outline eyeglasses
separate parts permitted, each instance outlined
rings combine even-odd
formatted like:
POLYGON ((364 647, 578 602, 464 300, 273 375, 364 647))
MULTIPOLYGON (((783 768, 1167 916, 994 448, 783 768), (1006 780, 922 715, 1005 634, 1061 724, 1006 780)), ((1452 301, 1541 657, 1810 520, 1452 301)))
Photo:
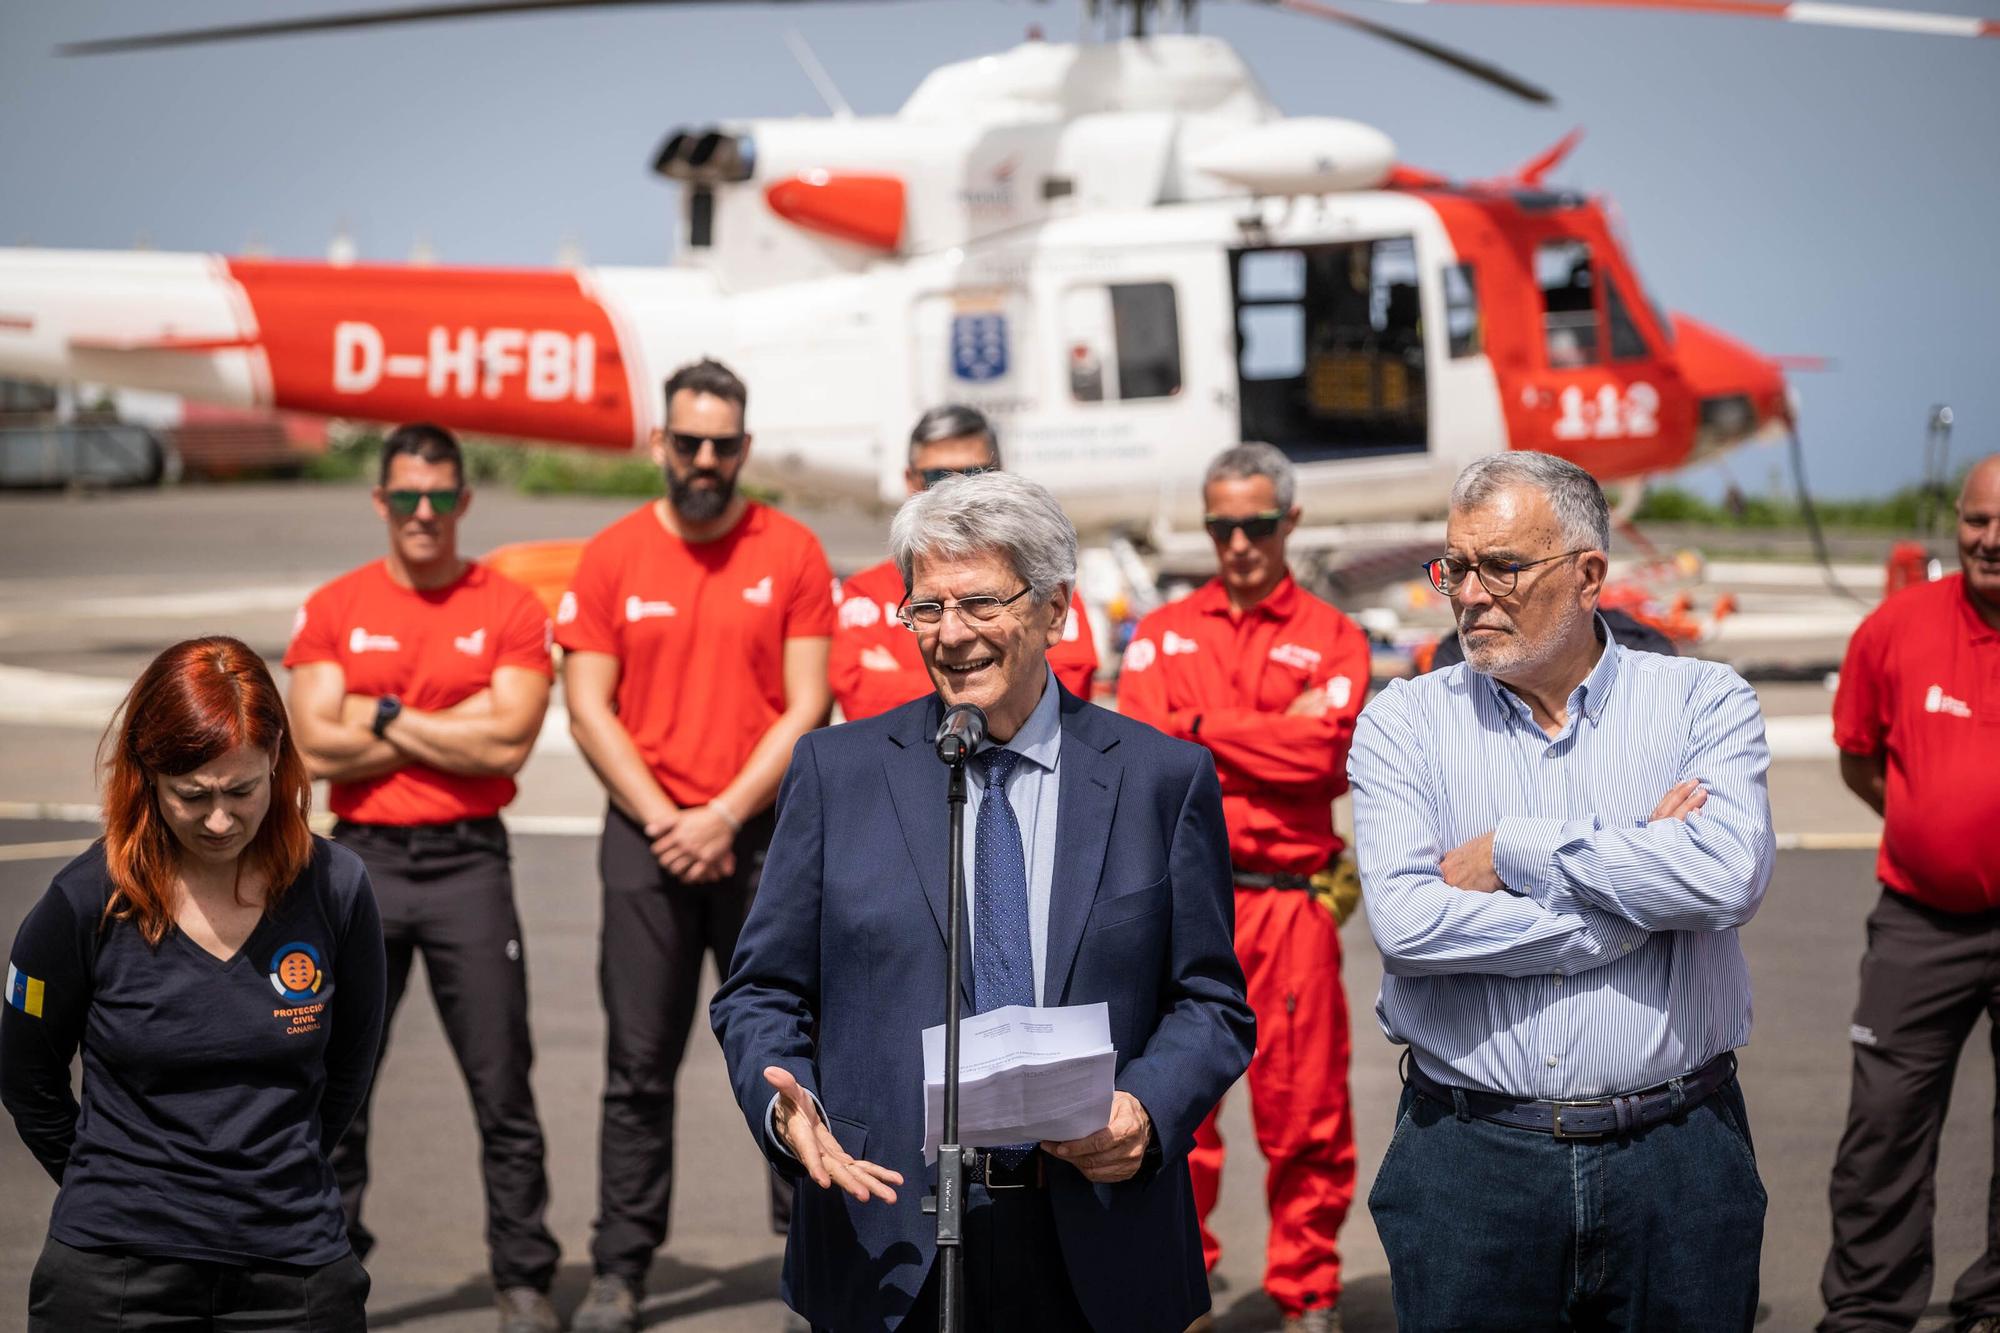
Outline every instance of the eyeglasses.
POLYGON ((439 516, 449 516, 457 510, 465 492, 460 488, 426 490, 406 489, 387 490, 384 494, 385 501, 393 516, 406 519, 416 514, 423 500, 428 499, 434 513, 439 516))
POLYGON ((923 482, 924 489, 928 490, 947 478, 954 476, 975 476, 997 471, 997 466, 990 464, 958 468, 939 467, 920 469, 919 474, 923 482))
POLYGON ((729 435, 710 436, 669 431, 668 437, 676 453, 687 459, 692 459, 700 453, 704 443, 712 446, 718 458, 727 459, 737 456, 741 451, 747 439, 747 434, 740 432, 729 435))
POLYGON ((957 611, 963 623, 988 623, 998 618, 1004 608, 1027 595, 1031 588, 1025 587, 1008 598, 987 595, 963 598, 954 603, 930 601, 907 603, 900 609, 898 617, 905 627, 919 633, 939 628, 947 611, 957 611))
POLYGON ((1423 567, 1433 587, 1442 594, 1453 596, 1462 587, 1468 575, 1476 570, 1479 581, 1490 595, 1497 598, 1511 594, 1517 588, 1519 572, 1584 553, 1593 548, 1580 548, 1531 561, 1515 561, 1488 556, 1473 564, 1448 556, 1427 561, 1423 567))
POLYGON ((1239 529, 1252 541, 1265 540, 1276 533, 1285 516, 1283 510, 1272 510, 1246 517, 1233 518, 1210 514, 1205 516, 1204 525, 1213 540, 1219 544, 1226 544, 1233 540, 1233 534, 1239 529))

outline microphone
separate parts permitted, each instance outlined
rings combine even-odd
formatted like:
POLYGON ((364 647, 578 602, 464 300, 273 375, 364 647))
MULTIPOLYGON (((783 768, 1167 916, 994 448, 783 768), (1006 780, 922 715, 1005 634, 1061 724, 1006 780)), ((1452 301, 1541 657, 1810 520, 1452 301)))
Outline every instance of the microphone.
POLYGON ((955 766, 963 763, 987 736, 987 719, 982 709, 968 702, 950 706, 945 712, 934 741, 937 756, 946 764, 955 766))

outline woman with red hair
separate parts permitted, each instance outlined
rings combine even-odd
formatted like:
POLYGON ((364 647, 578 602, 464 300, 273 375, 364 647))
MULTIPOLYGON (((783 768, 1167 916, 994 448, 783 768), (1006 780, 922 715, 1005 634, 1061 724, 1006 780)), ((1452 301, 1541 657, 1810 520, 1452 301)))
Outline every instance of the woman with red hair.
POLYGON ((237 639, 211 636, 169 647, 140 676, 104 741, 104 837, 62 869, 16 935, 0 1017, 0 1096, 26 1144, 60 1187, 28 1296, 31 1333, 79 1333, 160 1328, 335 1333, 364 1329, 368 1278, 350 1250, 328 1155, 365 1096, 381 1034, 385 984, 382 936, 372 893, 358 857, 308 831, 309 782, 267 666, 237 639), (82 1103, 72 1095, 69 1069, 82 1048, 82 1103))

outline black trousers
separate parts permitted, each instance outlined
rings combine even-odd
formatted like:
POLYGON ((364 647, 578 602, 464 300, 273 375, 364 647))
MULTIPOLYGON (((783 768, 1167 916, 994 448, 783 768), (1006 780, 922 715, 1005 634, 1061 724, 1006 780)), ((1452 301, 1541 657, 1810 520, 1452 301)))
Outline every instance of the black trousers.
MULTIPOLYGON (((496 819, 463 831, 444 827, 403 831, 345 824, 336 827, 334 838, 360 855, 369 872, 381 914, 388 965, 385 1036, 406 988, 415 956, 420 952, 443 1027, 468 1088, 480 1140, 490 1268, 495 1286, 549 1288, 560 1251, 544 1219, 548 1199, 544 1141, 530 1082, 533 1052, 529 1021, 525 948, 515 908, 506 835, 496 819)), ((355 1251, 365 1259, 376 1239, 361 1221, 368 1176, 373 1087, 369 1098, 330 1157, 355 1251)))
MULTIPOLYGON (((608 812, 599 855, 604 892, 599 977, 607 1024, 607 1065, 600 1126, 599 1208, 592 1247, 594 1271, 642 1283, 654 1254, 667 1235, 673 1181, 675 1084, 696 1012, 702 958, 712 956, 719 975, 725 974, 758 883, 775 821, 769 811, 747 821, 734 843, 736 870, 729 878, 710 884, 687 885, 658 866, 642 828, 613 806, 608 812)), ((770 1174, 775 1228, 783 1230, 777 1211, 789 1212, 790 1188, 770 1174)))
MULTIPOLYGON (((1869 920, 1854 1024, 1851 1105, 1830 1184, 1834 1241, 1822 1275, 1823 1333, 1912 1328, 1928 1303, 1933 1282, 1934 1181, 1941 1130, 1961 1049, 1981 1013, 1989 1017, 1989 1038, 2000 1057, 2000 913, 1961 915, 1936 911, 1887 889, 1869 920)), ((1957 1280, 1950 1303, 1957 1324, 2000 1312, 2000 1175, 1989 1184, 1987 1249, 1957 1280)), ((1995 1148, 2000 1153, 2000 1091, 1996 1091, 1995 1148)))
POLYGON ((365 1333, 370 1278, 353 1254, 317 1268, 274 1264, 239 1265, 82 1250, 48 1239, 32 1274, 28 1292, 28 1331, 38 1333, 365 1333))
MULTIPOLYGON (((963 1328, 968 1333, 1089 1333, 1090 1326, 1077 1300, 1060 1247, 1048 1192, 1044 1189, 988 1191, 983 1184, 969 1184, 966 1195, 962 1267, 965 1294, 963 1328)), ((900 1327, 910 1333, 928 1333, 938 1327, 942 1262, 935 1262, 900 1327)), ((815 1333, 846 1333, 842 1330, 817 1329, 815 1333)))

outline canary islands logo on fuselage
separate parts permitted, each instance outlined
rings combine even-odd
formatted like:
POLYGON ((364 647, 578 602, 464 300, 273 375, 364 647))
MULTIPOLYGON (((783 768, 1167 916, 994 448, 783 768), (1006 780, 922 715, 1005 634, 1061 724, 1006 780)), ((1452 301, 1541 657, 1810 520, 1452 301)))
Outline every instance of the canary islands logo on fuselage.
POLYGON ((314 946, 305 942, 294 942, 281 947, 273 956, 270 972, 270 981, 278 995, 285 1000, 295 1002, 308 1000, 318 994, 325 980, 320 957, 314 946))

